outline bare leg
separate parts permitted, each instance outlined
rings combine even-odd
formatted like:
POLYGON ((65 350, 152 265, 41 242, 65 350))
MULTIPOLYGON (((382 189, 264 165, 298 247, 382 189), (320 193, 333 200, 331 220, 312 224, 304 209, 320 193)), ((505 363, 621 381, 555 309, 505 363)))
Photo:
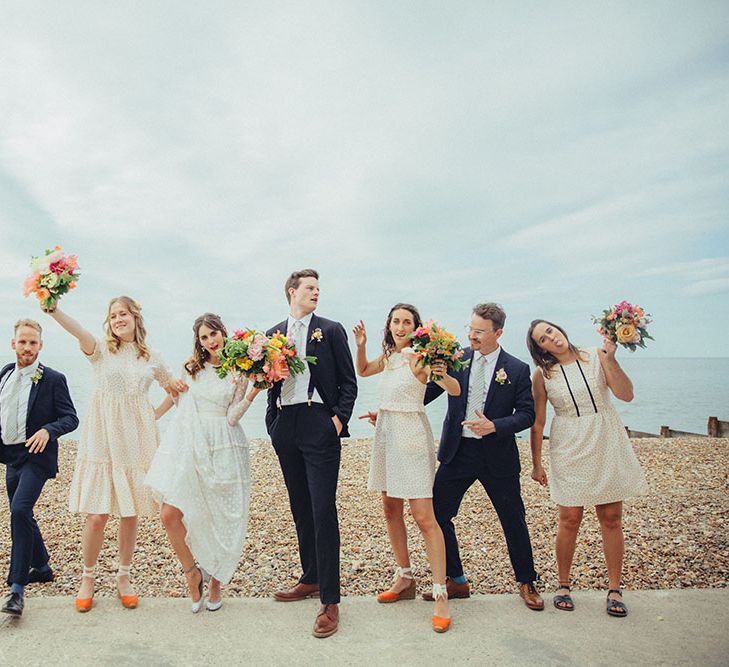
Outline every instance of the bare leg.
MULTIPOLYGON (((88 514, 84 526, 82 534, 82 554, 84 567, 93 568, 96 564, 103 544, 104 536, 104 529, 109 518, 109 514, 88 514)), ((78 591, 77 598, 92 598, 95 586, 95 579, 88 577, 83 577, 78 591)))
MULTIPOLYGON (((437 522, 435 517, 431 498, 409 499, 411 512, 423 536, 430 565, 433 579, 433 583, 445 585, 446 569, 445 543, 441 529, 437 522)), ((450 618, 447 599, 437 598, 435 602, 434 614, 443 618, 450 618)))
POLYGON ((570 575, 578 533, 584 513, 584 508, 578 507, 559 506, 559 521, 556 542, 556 554, 558 573, 558 579, 561 586, 556 590, 557 594, 567 594, 568 590, 564 587, 570 585, 571 580, 570 575))
POLYGON ((182 520, 184 514, 177 508, 168 504, 163 504, 161 511, 161 520, 165 528, 171 544, 185 572, 186 581, 191 596, 194 602, 200 599, 199 589, 202 574, 196 569, 192 569, 195 564, 194 557, 185 541, 186 529, 182 520))
MULTIPOLYGON (((407 540, 407 531, 404 519, 404 500, 399 498, 391 498, 384 491, 382 494, 383 506, 390 542, 397 565, 401 568, 409 568, 410 564, 407 540)), ((399 577, 390 588, 391 591, 399 593, 406 589, 411 583, 410 579, 399 577)))
POLYGON ((220 601, 221 597, 221 586, 220 581, 211 576, 208 591, 208 599, 210 603, 216 603, 220 601))
MULTIPOLYGON (((608 573, 609 589, 620 589, 624 551, 624 539, 622 527, 622 501, 595 506, 603 538, 603 547, 608 573)), ((621 600, 621 595, 612 592, 609 597, 616 600, 621 600)))
MULTIPOLYGON (((132 561, 136 542, 137 532, 137 516, 130 516, 128 517, 121 517, 120 522, 118 536, 118 554, 119 564, 123 566, 130 566, 132 561)), ((130 596, 135 594, 130 582, 128 575, 117 576, 117 584, 120 595, 126 596, 130 596)))

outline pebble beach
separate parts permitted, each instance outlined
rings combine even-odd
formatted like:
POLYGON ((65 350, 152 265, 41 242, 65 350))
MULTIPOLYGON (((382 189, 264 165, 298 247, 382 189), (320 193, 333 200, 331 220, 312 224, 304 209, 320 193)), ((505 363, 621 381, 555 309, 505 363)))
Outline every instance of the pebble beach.
MULTIPOLYGON (((624 583, 625 589, 724 588, 729 584, 729 439, 718 438, 636 438, 632 442, 649 482, 650 494, 624 503, 624 525, 626 540, 624 583)), ((269 597, 274 590, 294 584, 300 574, 296 538, 278 462, 268 439, 250 441, 253 485, 247 543, 238 570, 223 594, 230 597, 269 597)), ((365 491, 371 443, 369 438, 343 440, 338 499, 341 534, 342 595, 372 596, 389 585, 394 567, 379 496, 365 491)), ((44 585, 32 584, 27 590, 28 596, 74 596, 81 572, 80 536, 84 517, 67 512, 68 491, 76 453, 76 441, 63 439, 60 446, 59 477, 47 483, 35 510, 50 555, 56 581, 44 585)), ((495 513, 479 484, 468 490, 456 523, 464 566, 473 593, 493 594, 516 591, 502 532, 495 513)), ((134 586, 141 597, 183 597, 186 593, 182 572, 158 518, 143 518, 139 524, 139 537, 132 572, 134 586)), ((541 590, 551 591, 557 586, 553 544, 557 521, 556 506, 550 501, 548 492, 530 479, 529 442, 520 441, 523 494, 541 590)), ((576 589, 603 589, 607 586, 600 534, 594 511, 586 509, 575 556, 573 580, 576 589)), ((111 519, 106 528, 106 541, 99 560, 97 596, 116 596, 115 580, 117 520, 111 519)), ((431 583, 423 543, 414 521, 407 515, 411 558, 420 591, 428 589, 431 583)), ((2 501, 0 512, 0 562, 5 569, 9 561, 10 531, 7 501, 2 501)), ((5 500, 4 474, 0 477, 0 493, 5 500)), ((545 441, 545 463, 548 459, 548 441, 545 441)))

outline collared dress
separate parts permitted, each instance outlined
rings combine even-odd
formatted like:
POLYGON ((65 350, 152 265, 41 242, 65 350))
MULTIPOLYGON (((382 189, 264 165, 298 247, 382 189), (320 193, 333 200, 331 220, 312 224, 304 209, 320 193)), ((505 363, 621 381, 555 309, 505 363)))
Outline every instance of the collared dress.
POLYGON ((587 361, 576 361, 564 366, 555 364, 549 377, 544 379, 548 399, 555 412, 550 428, 549 445, 550 470, 549 483, 551 499, 561 506, 580 507, 611 503, 647 493, 647 482, 621 420, 611 401, 610 393, 598 354, 598 348, 581 349, 588 357, 587 361))
POLYGON ((384 491, 391 497, 407 499, 432 497, 432 492, 436 462, 436 450, 432 431, 426 415, 423 402, 426 386, 415 377, 410 367, 408 356, 400 352, 393 352, 386 360, 381 379, 379 407, 371 458, 368 485, 368 491, 384 491))

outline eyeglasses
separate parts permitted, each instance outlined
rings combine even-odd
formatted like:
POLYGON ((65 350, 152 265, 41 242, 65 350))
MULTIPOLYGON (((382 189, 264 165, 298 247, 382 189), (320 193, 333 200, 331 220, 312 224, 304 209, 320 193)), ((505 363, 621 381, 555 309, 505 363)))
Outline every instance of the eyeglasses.
POLYGON ((465 325, 464 328, 465 331, 468 335, 473 334, 479 337, 488 333, 492 333, 493 330, 490 332, 486 330, 473 328, 469 325, 465 325))

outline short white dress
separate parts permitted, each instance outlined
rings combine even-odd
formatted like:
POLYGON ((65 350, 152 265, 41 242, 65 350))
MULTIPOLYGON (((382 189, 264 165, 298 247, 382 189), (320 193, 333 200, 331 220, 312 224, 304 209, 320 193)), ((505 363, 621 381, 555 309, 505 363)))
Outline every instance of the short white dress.
POLYGON ((587 361, 576 361, 565 366, 555 365, 551 370, 551 377, 544 380, 548 399, 555 411, 550 430, 549 443, 550 468, 549 483, 551 497, 556 504, 569 507, 582 507, 615 502, 647 493, 647 482, 619 416, 611 402, 610 393, 596 347, 581 350, 589 356, 587 361))
POLYGON ((436 462, 436 450, 432 431, 426 415, 423 402, 426 386, 415 377, 411 370, 408 357, 400 353, 392 353, 385 363, 380 386, 380 400, 369 473, 368 491, 386 491, 389 497, 408 499, 432 497, 432 493, 436 462))
POLYGON ((228 378, 220 379, 212 365, 206 364, 193 380, 185 370, 182 376, 189 384, 189 390, 180 396, 175 414, 166 429, 145 481, 159 502, 171 505, 181 510, 186 531, 186 542, 199 565, 224 584, 229 582, 238 566, 243 551, 247 530, 251 484, 248 442, 239 421, 250 404, 244 397, 246 384, 235 384, 228 378))
POLYGON ((69 497, 69 510, 78 513, 110 514, 124 517, 158 515, 159 508, 152 495, 144 485, 144 478, 160 441, 153 408, 148 394, 151 383, 155 379, 163 386, 167 385, 171 376, 158 353, 151 350, 149 360, 138 357, 138 347, 133 343, 121 343, 116 353, 110 351, 105 340, 97 339, 93 353, 87 356, 93 367, 93 385, 92 394, 84 420, 69 497))

